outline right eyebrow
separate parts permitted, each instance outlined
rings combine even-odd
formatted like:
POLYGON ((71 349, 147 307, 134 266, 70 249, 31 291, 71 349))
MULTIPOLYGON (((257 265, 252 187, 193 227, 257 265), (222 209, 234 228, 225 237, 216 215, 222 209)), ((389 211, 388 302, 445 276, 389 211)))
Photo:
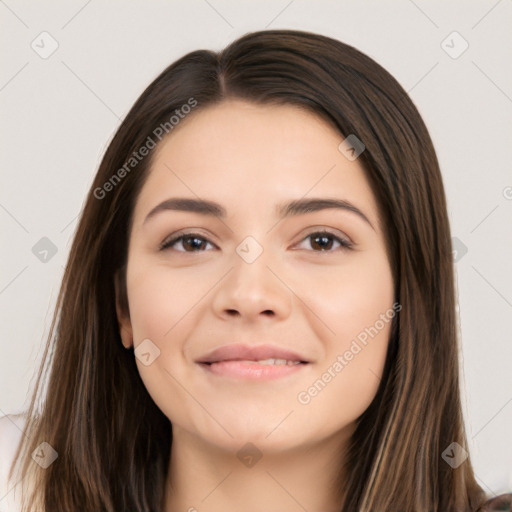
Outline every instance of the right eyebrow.
POLYGON ((215 202, 202 199, 184 198, 170 198, 160 203, 149 212, 144 221, 145 224, 149 219, 157 214, 157 213, 169 210, 190 212, 213 216, 219 218, 225 218, 227 214, 225 209, 219 204, 215 202))

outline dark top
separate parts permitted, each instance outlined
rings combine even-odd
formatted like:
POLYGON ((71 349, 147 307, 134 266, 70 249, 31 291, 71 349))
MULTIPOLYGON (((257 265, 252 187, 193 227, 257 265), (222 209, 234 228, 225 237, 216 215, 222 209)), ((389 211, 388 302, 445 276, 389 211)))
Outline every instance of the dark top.
POLYGON ((475 512, 512 512, 512 493, 505 493, 490 499, 475 512))

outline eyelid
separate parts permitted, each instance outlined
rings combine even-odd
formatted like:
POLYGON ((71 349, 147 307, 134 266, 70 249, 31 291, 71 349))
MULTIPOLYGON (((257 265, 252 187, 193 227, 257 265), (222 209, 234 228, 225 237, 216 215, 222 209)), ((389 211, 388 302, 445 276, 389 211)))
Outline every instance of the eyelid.
MULTIPOLYGON (((299 241, 293 244, 294 247, 299 244, 303 242, 313 235, 325 235, 329 236, 340 244, 339 248, 331 250, 319 251, 315 251, 311 249, 303 249, 307 251, 305 252, 310 252, 322 254, 336 253, 340 251, 352 250, 355 245, 350 238, 343 233, 338 230, 331 228, 321 227, 317 227, 308 231, 306 234, 302 235, 299 241)), ((300 249, 293 249, 296 250, 302 250, 300 249)))
MULTIPOLYGON (((164 250, 168 249, 182 238, 191 237, 195 237, 203 239, 204 241, 213 245, 218 248, 215 243, 211 241, 209 237, 211 235, 206 235, 198 231, 194 231, 185 228, 174 233, 165 238, 159 245, 159 250, 164 250)), ((206 252, 204 251, 193 251, 196 252, 206 252)), ((186 252, 184 251, 177 251, 180 252, 186 252)))
MULTIPOLYGON (((350 238, 342 232, 333 228, 329 228, 322 226, 317 226, 308 229, 307 233, 303 234, 299 240, 292 245, 295 246, 303 242, 312 235, 319 234, 327 235, 331 237, 340 244, 340 248, 333 250, 320 251, 308 250, 308 252, 314 252, 323 253, 336 252, 345 249, 345 250, 353 248, 354 244, 350 238)), ((170 248, 179 241, 185 238, 191 238, 195 237, 201 239, 205 242, 211 244, 217 248, 217 245, 210 240, 207 236, 197 231, 192 231, 187 229, 183 229, 167 237, 159 246, 159 250, 163 251, 170 248)), ((191 253, 206 252, 206 250, 200 251, 176 251, 179 252, 186 252, 191 253)))
POLYGON ((303 241, 307 237, 317 233, 326 233, 343 240, 345 242, 350 245, 354 245, 354 243, 349 236, 339 229, 327 227, 328 226, 319 225, 307 229, 306 234, 302 235, 299 241, 303 241))

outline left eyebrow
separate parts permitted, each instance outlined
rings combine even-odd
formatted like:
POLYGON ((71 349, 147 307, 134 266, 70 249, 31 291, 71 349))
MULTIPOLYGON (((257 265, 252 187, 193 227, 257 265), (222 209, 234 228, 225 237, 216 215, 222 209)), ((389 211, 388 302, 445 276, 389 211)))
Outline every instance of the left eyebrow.
POLYGON ((372 224, 366 215, 357 207, 348 201, 339 199, 313 198, 311 199, 303 199, 290 201, 290 202, 277 206, 278 215, 282 218, 295 215, 299 215, 323 210, 328 209, 339 209, 351 212, 357 215, 367 223, 375 230, 372 224))
MULTIPOLYGON (((367 223, 375 230, 368 218, 360 209, 348 201, 339 199, 315 198, 309 199, 300 199, 277 205, 276 210, 277 215, 282 219, 287 217, 311 213, 327 209, 338 209, 354 213, 367 223)), ((152 217, 159 213, 167 210, 180 211, 186 211, 214 217, 224 219, 227 214, 226 209, 218 203, 209 200, 189 198, 170 198, 157 205, 149 212, 144 221, 145 224, 152 217)))

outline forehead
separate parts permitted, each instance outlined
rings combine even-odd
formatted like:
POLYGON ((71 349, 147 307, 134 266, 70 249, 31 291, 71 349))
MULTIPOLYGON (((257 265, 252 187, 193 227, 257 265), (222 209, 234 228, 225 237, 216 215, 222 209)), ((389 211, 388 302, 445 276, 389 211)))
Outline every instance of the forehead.
POLYGON ((187 196, 213 199, 225 204, 227 208, 239 206, 267 208, 272 204, 309 195, 353 199, 366 208, 377 225, 377 207, 363 168, 357 160, 349 161, 338 148, 344 137, 329 123, 317 115, 294 105, 261 105, 238 100, 229 100, 197 111, 185 118, 160 144, 152 163, 148 178, 140 194, 137 210, 146 210, 153 204, 173 196, 187 196))

